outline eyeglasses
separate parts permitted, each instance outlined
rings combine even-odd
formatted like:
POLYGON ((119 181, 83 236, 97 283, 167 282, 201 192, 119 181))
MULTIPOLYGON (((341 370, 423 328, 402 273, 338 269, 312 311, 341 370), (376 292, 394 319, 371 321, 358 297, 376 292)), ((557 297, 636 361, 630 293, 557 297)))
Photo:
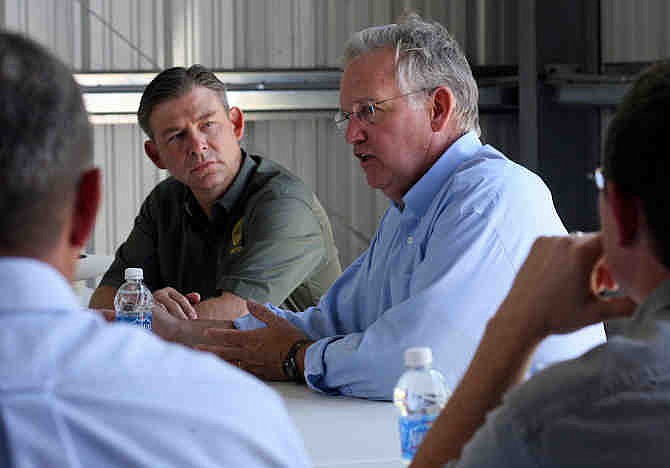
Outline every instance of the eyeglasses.
POLYGON ((599 191, 603 191, 605 188, 605 178, 603 174, 602 169, 603 168, 599 167, 595 169, 593 173, 589 174, 589 179, 593 180, 596 186, 599 191))
POLYGON ((399 98, 415 94, 426 91, 428 89, 425 88, 413 91, 381 100, 379 101, 363 103, 356 103, 352 111, 350 112, 340 111, 335 114, 334 118, 334 122, 338 130, 346 130, 349 120, 354 117, 361 122, 365 122, 369 124, 375 124, 376 111, 385 111, 379 105, 399 98))

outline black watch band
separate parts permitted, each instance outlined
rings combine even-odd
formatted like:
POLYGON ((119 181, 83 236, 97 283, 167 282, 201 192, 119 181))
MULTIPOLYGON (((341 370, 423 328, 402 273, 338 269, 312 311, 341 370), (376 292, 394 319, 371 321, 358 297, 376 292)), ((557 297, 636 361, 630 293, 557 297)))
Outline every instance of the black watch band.
POLYGON ((295 357, 299 350, 312 343, 312 340, 306 339, 302 339, 293 343, 282 363, 282 368, 285 375, 288 379, 297 382, 305 382, 304 375, 299 370, 295 357))

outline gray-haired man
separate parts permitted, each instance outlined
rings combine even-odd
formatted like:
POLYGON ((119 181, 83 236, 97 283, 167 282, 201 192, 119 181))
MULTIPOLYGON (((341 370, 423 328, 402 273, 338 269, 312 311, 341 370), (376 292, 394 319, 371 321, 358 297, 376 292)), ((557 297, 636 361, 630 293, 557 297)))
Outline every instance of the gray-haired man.
MULTIPOLYGON (((235 320, 236 329, 209 332, 222 342, 207 348, 267 379, 305 379, 310 387, 322 392, 388 400, 403 368, 403 349, 416 345, 432 347, 437 367, 444 373, 450 386, 455 386, 473 354, 486 323, 505 296, 534 239, 539 235, 565 233, 547 188, 538 177, 478 140, 478 87, 460 47, 442 26, 411 15, 394 24, 367 29, 353 35, 345 50, 345 66, 340 88, 340 111, 335 122, 342 129, 371 187, 382 191, 391 201, 369 248, 336 281, 317 306, 296 314, 274 307, 271 311, 254 305, 252 314, 235 320)), ((604 340, 604 331, 600 325, 544 344, 534 359, 533 372, 551 362, 571 357, 604 340)))

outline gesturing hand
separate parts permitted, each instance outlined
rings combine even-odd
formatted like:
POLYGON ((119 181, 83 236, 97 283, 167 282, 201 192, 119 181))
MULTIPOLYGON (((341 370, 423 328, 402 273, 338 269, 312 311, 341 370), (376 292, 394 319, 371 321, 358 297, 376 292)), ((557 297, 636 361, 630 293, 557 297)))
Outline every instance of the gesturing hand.
POLYGON ((283 318, 274 314, 265 307, 249 300, 246 305, 252 315, 267 325, 266 327, 247 331, 210 328, 204 332, 217 344, 199 345, 197 349, 213 352, 225 360, 265 380, 287 380, 282 369, 282 362, 293 343, 306 337, 299 329, 283 318))
POLYGON ((200 303, 200 294, 193 292, 184 295, 170 286, 162 289, 158 290, 153 293, 154 302, 162 304, 172 316, 181 319, 197 319, 198 315, 193 305, 200 303))
POLYGON ((539 338, 552 334, 567 333, 601 321, 628 316, 634 312, 635 304, 628 298, 623 297, 609 300, 605 300, 594 294, 590 286, 590 278, 596 264, 603 254, 600 236, 596 234, 590 234, 577 237, 546 237, 537 239, 516 278, 509 294, 501 306, 498 315, 527 323, 539 338))

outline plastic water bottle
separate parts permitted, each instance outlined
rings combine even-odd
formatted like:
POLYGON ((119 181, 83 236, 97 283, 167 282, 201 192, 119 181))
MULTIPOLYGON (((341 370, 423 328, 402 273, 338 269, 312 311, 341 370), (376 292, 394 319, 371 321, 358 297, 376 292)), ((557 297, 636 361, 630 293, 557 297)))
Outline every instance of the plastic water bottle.
POLYGON ((125 281, 117 291, 114 301, 116 316, 116 321, 138 325, 150 330, 152 329, 152 315, 153 297, 150 291, 143 283, 143 272, 142 268, 126 268, 125 273, 125 281))
POLYGON ((431 368, 432 360, 432 350, 427 347, 407 348, 404 355, 406 370, 400 378, 394 390, 394 405, 399 409, 399 426, 402 462, 406 465, 410 463, 423 439, 449 398, 450 393, 446 388, 442 374, 438 371, 431 368))

